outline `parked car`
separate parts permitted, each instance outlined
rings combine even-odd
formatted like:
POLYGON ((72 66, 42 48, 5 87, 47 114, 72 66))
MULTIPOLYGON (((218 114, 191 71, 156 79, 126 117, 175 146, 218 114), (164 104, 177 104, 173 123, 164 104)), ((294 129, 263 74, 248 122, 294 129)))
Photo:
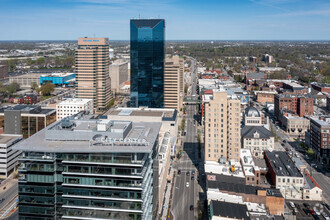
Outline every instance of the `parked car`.
POLYGON ((2 198, 0 199, 0 203, 1 203, 6 199, 2 198))
POLYGON ((186 184, 186 187, 189 187, 190 185, 188 181, 186 184))
POLYGON ((187 170, 186 175, 189 176, 190 174, 189 170, 188 172, 187 170))
POLYGON ((178 170, 178 174, 180 175, 181 174, 181 170, 178 170))
POLYGON ((330 217, 324 212, 321 213, 323 217, 327 220, 330 220, 330 217))
POLYGON ((290 201, 289 204, 292 209, 296 208, 295 207, 294 203, 290 201))
POLYGON ((194 176, 191 176, 191 180, 194 180, 194 176))
POLYGON ((194 206, 192 205, 190 205, 190 209, 191 211, 194 210, 194 206))
POLYGON ((192 172, 192 175, 196 174, 195 173, 194 169, 192 172))

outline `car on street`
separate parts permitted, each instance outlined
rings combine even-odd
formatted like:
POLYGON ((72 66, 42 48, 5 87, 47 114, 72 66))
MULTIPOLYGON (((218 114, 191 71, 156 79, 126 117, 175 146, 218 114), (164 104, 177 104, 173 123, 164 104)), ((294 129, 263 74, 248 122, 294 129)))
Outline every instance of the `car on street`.
POLYGON ((0 199, 0 203, 1 203, 6 199, 2 198, 0 199))
POLYGON ((178 174, 181 174, 181 170, 178 170, 178 174))
POLYGON ((191 176, 191 180, 194 180, 194 176, 191 176))
POLYGON ((330 217, 324 212, 321 213, 323 217, 327 220, 330 220, 330 217))
POLYGON ((330 210, 330 206, 326 203, 323 203, 324 206, 329 210, 330 210))
POLYGON ((307 215, 311 214, 310 213, 309 209, 307 208, 305 208, 303 209, 306 214, 307 215))
POLYGON ((186 182, 186 187, 189 187, 190 186, 189 182, 186 182))
POLYGON ((192 205, 190 205, 190 209, 191 211, 194 210, 194 206, 192 205))
POLYGON ((189 170, 188 172, 187 170, 186 175, 189 176, 190 174, 189 170))
POLYGON ((195 171, 193 169, 192 174, 193 175, 195 175, 195 171))
POLYGON ((307 203, 303 203, 303 204, 306 208, 310 208, 310 205, 307 203))
POLYGON ((295 207, 294 203, 290 201, 289 204, 292 209, 296 208, 295 207))

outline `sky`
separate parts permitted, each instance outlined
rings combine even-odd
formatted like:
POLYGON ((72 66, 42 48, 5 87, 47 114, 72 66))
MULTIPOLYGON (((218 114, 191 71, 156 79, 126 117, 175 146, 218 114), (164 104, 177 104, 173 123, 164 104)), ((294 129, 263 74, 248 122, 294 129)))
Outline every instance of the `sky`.
POLYGON ((81 37, 107 37, 111 40, 129 40, 129 19, 134 18, 164 18, 166 23, 166 40, 173 40, 330 40, 330 0, 0 0, 0 40, 75 40, 81 37))

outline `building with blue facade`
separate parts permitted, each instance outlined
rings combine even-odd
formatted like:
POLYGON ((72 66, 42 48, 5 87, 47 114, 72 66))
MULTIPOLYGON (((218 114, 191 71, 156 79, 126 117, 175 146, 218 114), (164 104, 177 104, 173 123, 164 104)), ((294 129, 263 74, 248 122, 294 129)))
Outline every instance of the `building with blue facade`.
POLYGON ((130 22, 130 48, 131 70, 131 86, 130 91, 131 103, 131 107, 145 106, 155 108, 163 108, 164 104, 164 63, 165 51, 164 47, 165 37, 165 19, 132 19, 130 22))
POLYGON ((55 85, 66 85, 68 84, 75 79, 75 74, 73 73, 51 73, 53 74, 45 75, 41 75, 40 78, 40 82, 41 86, 43 84, 49 83, 49 82, 55 85))
POLYGON ((93 115, 85 115, 81 113, 54 123, 30 138, 17 145, 16 150, 23 150, 19 160, 21 164, 19 171, 19 218, 23 220, 32 219, 36 220, 55 219, 116 219, 151 220, 157 211, 158 201, 158 140, 161 123, 153 122, 149 123, 95 119, 93 115))

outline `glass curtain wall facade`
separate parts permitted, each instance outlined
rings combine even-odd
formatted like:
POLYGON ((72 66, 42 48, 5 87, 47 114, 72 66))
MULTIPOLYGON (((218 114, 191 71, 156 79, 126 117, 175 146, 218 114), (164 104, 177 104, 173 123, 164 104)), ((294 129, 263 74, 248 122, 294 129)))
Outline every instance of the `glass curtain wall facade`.
POLYGON ((163 108, 164 104, 164 62, 165 52, 164 48, 165 34, 165 23, 164 19, 132 19, 130 22, 130 48, 131 70, 131 107, 147 106, 153 108, 163 108))
POLYGON ((153 160, 157 158, 151 153, 55 153, 23 152, 19 160, 21 164, 19 170, 20 174, 19 185, 19 219, 23 220, 74 219, 131 219, 135 220, 144 219, 152 219, 153 213, 153 195, 155 192, 152 185, 159 184, 153 179, 158 178, 157 171, 153 165, 153 160))

